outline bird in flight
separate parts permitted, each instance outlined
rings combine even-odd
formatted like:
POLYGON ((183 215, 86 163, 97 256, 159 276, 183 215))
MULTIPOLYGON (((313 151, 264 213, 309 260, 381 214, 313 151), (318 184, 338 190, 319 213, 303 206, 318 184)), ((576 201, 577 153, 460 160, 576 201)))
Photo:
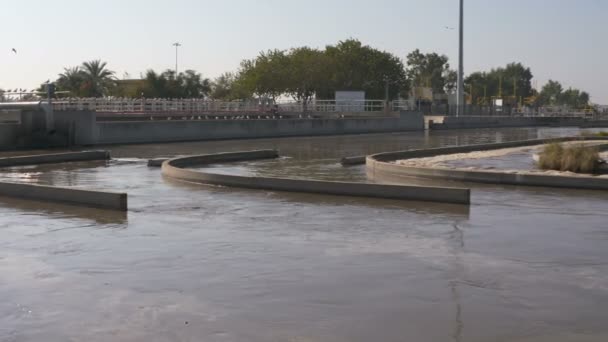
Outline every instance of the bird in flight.
POLYGON ((12 53, 13 51, 16 55, 17 54, 17 50, 14 48, 12 48, 12 53))

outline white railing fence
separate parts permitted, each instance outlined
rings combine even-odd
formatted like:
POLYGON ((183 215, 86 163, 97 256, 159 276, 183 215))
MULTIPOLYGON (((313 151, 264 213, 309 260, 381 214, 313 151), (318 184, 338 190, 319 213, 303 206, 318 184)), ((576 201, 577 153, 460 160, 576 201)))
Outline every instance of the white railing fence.
POLYGON ((75 110, 79 111, 86 110, 105 113, 173 113, 179 114, 234 113, 244 112, 249 113, 386 113, 412 109, 408 101, 393 101, 388 103, 383 100, 350 100, 346 101, 324 100, 314 100, 305 104, 301 102, 287 101, 274 104, 269 102, 251 101, 216 101, 197 99, 148 99, 114 98, 110 99, 98 98, 67 98, 53 101, 54 110, 59 111, 75 110))

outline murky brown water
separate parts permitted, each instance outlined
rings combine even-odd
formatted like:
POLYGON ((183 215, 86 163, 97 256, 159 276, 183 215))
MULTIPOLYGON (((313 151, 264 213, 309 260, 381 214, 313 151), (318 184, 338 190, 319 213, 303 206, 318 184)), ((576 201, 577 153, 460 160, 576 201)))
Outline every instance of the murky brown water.
POLYGON ((128 191, 130 211, 126 214, 0 198, 0 341, 454 341, 608 341, 608 193, 599 192, 499 186, 473 185, 472 207, 437 204, 280 193, 200 186, 163 179, 159 170, 146 168, 146 158, 221 151, 279 148, 284 159, 236 165, 236 171, 286 176, 365 181, 362 167, 344 169, 336 163, 341 156, 410 148, 549 137, 577 132, 571 129, 506 129, 423 133, 121 146, 109 147, 117 159, 108 163, 77 163, 2 170, 1 179, 128 191))

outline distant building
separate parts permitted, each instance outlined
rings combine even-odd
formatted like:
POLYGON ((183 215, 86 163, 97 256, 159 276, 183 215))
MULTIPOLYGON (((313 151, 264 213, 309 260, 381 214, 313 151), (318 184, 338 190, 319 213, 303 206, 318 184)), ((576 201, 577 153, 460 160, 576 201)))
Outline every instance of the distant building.
POLYGON ((365 91, 335 91, 335 99, 336 111, 351 112, 361 112, 365 111, 365 91))

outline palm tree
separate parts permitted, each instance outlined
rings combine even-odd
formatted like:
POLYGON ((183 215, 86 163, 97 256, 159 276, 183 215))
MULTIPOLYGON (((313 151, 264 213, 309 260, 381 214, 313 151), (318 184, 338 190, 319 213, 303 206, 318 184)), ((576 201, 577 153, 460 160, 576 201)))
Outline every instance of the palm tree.
POLYGON ((84 77, 84 91, 87 97, 101 97, 108 93, 109 89, 115 84, 114 72, 105 68, 107 63, 100 60, 94 60, 87 62, 82 63, 82 70, 84 77))
POLYGON ((57 88, 59 90, 68 91, 74 96, 81 96, 82 88, 85 78, 84 72, 78 67, 64 68, 64 72, 60 74, 56 82, 57 88))

